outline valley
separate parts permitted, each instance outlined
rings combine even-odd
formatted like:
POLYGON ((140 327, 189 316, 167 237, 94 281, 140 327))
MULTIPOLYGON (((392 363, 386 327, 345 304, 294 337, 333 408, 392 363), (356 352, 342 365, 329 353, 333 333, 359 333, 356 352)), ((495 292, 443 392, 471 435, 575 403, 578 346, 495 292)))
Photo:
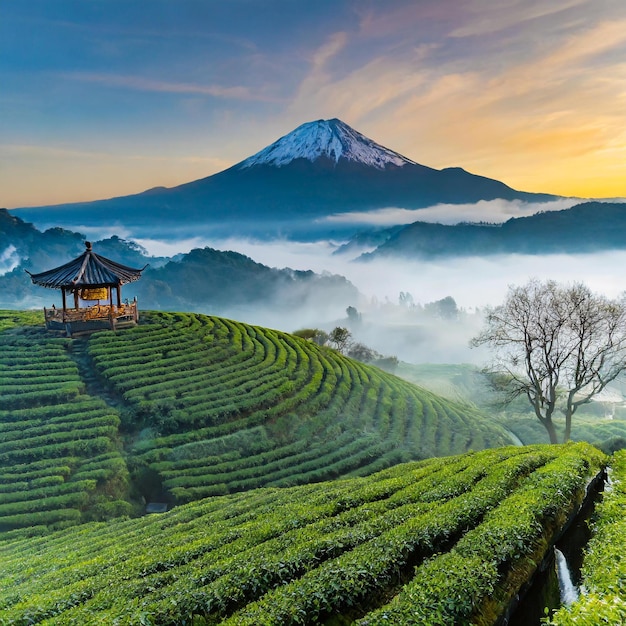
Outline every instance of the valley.
POLYGON ((612 0, 461 2, 453 0, 339 0, 307 3, 290 0, 108 0, 0 1, 0 626, 616 626, 626 624, 626 135, 623 112, 626 4, 612 0))

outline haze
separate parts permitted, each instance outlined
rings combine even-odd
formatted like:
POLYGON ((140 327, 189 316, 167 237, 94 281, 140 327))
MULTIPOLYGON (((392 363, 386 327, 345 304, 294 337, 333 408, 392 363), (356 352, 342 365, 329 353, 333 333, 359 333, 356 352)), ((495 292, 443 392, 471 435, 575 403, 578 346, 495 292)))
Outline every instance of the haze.
POLYGON ((338 324, 346 325, 346 306, 355 306, 363 315, 363 324, 354 330, 355 338, 386 354, 395 354, 404 361, 443 363, 463 362, 484 363, 486 352, 469 349, 469 339, 478 332, 482 323, 481 309, 501 303, 510 284, 524 284, 532 277, 568 283, 582 281, 598 292, 613 298, 619 297, 626 289, 622 268, 626 266, 626 251, 618 251, 579 255, 497 255, 481 257, 451 258, 433 261, 379 260, 365 263, 352 260, 354 255, 332 255, 338 245, 330 242, 302 243, 285 241, 263 242, 242 239, 210 240, 197 238, 176 242, 137 240, 154 254, 171 254, 206 245, 217 249, 238 251, 263 264, 273 267, 336 273, 346 277, 358 288, 363 297, 359 302, 309 302, 299 311, 283 311, 270 308, 241 310, 229 312, 243 321, 291 331, 304 327, 317 326, 329 329, 338 324), (417 306, 452 296, 463 313, 457 321, 426 319, 415 311, 398 307, 400 292, 410 293, 417 306))

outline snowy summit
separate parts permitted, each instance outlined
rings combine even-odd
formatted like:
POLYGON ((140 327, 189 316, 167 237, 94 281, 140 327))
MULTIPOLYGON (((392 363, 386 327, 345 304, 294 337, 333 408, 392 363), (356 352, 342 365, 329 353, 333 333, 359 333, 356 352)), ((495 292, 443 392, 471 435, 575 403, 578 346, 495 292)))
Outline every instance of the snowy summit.
POLYGON ((400 167, 414 162, 399 154, 374 142, 338 119, 313 121, 303 124, 254 155, 238 164, 237 169, 243 169, 258 165, 270 165, 281 167, 298 158, 303 158, 313 162, 322 157, 329 159, 337 163, 342 159, 382 169, 389 165, 400 167))

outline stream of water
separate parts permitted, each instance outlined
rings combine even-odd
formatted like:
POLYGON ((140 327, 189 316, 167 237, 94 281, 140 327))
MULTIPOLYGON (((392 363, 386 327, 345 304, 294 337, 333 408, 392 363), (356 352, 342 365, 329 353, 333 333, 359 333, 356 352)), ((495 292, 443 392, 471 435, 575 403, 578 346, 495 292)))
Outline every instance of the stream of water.
POLYGON ((579 598, 579 590, 573 582, 571 573, 565 556, 562 551, 555 547, 554 549, 555 555, 557 576, 559 587, 561 605, 569 606, 579 598))
POLYGON ((584 548, 591 537, 588 521, 595 509, 595 505, 602 495, 603 485, 601 481, 595 491, 591 493, 577 516, 562 536, 557 540, 553 552, 547 556, 542 565, 543 569, 537 572, 530 586, 516 609, 505 623, 509 626, 541 626, 541 620, 563 605, 567 605, 577 599, 584 548))

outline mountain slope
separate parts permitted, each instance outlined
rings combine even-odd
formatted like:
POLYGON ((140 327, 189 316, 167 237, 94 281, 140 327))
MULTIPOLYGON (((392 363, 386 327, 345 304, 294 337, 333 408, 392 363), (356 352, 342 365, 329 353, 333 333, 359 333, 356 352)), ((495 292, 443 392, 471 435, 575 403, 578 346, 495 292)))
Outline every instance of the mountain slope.
POLYGON ((314 162, 320 159, 327 159, 337 164, 340 160, 358 163, 380 169, 385 169, 389 166, 401 167, 405 165, 417 165, 413 161, 371 140, 338 119, 332 119, 303 124, 287 135, 235 166, 238 171, 261 165, 273 165, 280 168, 299 158, 314 162))
MULTIPOLYGON (((626 248, 626 203, 587 202, 565 210, 545 212, 522 218, 512 218, 502 224, 466 224, 448 225, 420 222, 389 230, 387 239, 372 252, 362 255, 363 261, 382 257, 427 258, 446 256, 462 256, 517 253, 522 254, 585 253, 607 250, 622 250, 626 248)), ((358 237, 354 245, 358 245, 358 237)), ((384 237, 379 233, 379 239, 384 237)))
POLYGON ((277 320, 288 311, 290 315, 303 314, 307 318, 315 314, 323 319, 333 319, 348 306, 358 302, 360 295, 355 286, 342 276, 287 269, 270 268, 236 252, 215 250, 207 247, 203 249, 195 249, 161 267, 146 270, 141 281, 131 286, 129 293, 137 295, 144 308, 160 308, 168 310, 208 311, 231 316, 256 310, 258 320, 262 310, 277 320))
POLYGON ((247 234, 274 236, 278 233, 304 238, 331 232, 340 227, 327 225, 322 219, 332 214, 389 207, 421 208, 439 203, 468 203, 499 198, 541 202, 555 198, 548 195, 519 192, 498 181, 471 174, 460 168, 435 169, 418 164, 368 139, 339 120, 333 119, 304 124, 253 156, 220 173, 170 189, 158 188, 135 195, 94 202, 15 210, 16 214, 39 224, 100 226, 117 222, 137 233, 165 236, 192 232, 198 235, 198 229, 218 235, 247 234))
POLYGON ((364 475, 401 461, 507 444, 510 440, 499 426, 474 409, 442 399, 399 378, 292 335, 221 318, 190 314, 143 313, 139 326, 114 333, 109 331, 74 340, 52 336, 41 326, 15 327, 14 314, 7 316, 8 329, 0 332, 0 495, 0 534, 15 528, 35 532, 95 517, 106 518, 114 511, 128 512, 128 497, 177 503, 269 485, 282 486, 308 483, 351 474, 364 475))

